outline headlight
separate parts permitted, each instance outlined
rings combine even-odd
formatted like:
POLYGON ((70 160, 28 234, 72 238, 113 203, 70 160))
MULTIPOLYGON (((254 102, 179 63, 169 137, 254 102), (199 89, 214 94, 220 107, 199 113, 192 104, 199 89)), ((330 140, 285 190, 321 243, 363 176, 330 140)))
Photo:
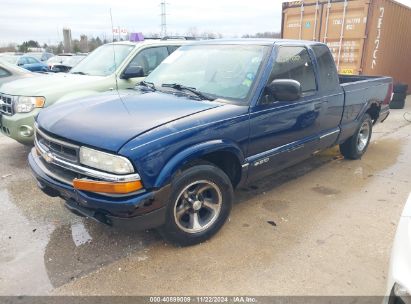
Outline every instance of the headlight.
POLYGON ((131 163, 127 158, 120 156, 110 154, 85 147, 80 147, 80 163, 81 163, 90 167, 117 174, 126 174, 133 173, 134 169, 131 163))
POLYGON ((31 112, 34 108, 40 108, 44 107, 45 102, 45 98, 43 97, 35 97, 19 96, 16 101, 14 106, 15 110, 15 112, 20 113, 27 113, 31 112))

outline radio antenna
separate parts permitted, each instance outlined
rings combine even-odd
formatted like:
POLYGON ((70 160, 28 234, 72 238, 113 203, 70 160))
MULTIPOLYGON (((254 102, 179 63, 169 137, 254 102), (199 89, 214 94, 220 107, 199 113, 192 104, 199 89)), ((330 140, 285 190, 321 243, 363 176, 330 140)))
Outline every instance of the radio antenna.
POLYGON ((110 18, 111 22, 112 36, 112 42, 113 52, 113 56, 115 71, 115 77, 116 89, 118 93, 118 88, 117 71, 116 56, 115 52, 114 41, 114 29, 113 25, 112 12, 110 7, 110 18))
MULTIPOLYGON (((110 7, 110 15, 112 34, 112 39, 113 55, 115 71, 114 73, 115 77, 116 91, 119 98, 123 105, 124 105, 124 102, 121 96, 119 91, 118 82, 117 67, 115 50, 114 43, 114 29, 113 25, 112 12, 110 7)), ((125 107, 128 113, 129 112, 126 106, 125 107)))

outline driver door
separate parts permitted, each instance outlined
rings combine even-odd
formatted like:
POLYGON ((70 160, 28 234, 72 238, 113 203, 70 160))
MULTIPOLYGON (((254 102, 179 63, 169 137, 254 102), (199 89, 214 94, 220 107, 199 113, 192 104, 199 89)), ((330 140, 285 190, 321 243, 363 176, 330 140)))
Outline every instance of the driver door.
POLYGON ((276 79, 293 79, 301 83, 302 93, 300 98, 294 101, 278 100, 264 92, 259 101, 250 111, 250 137, 248 153, 249 167, 249 177, 255 177, 273 172, 294 164, 314 152, 318 143, 318 135, 320 128, 321 97, 319 93, 312 60, 308 49, 300 46, 279 46, 268 83, 276 79))
POLYGON ((153 71, 169 54, 167 46, 160 46, 158 47, 154 47, 146 48, 140 51, 130 62, 124 71, 131 67, 141 67, 144 73, 144 77, 138 77, 126 79, 121 79, 121 74, 118 84, 119 88, 123 89, 134 88, 135 85, 141 81, 153 71))

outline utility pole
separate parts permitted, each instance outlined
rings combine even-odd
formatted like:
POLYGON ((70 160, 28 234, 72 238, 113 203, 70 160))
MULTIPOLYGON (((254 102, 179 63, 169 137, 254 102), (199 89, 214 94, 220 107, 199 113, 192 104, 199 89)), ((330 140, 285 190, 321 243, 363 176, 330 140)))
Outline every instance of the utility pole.
POLYGON ((160 4, 161 8, 161 34, 160 32, 161 37, 163 37, 167 36, 167 32, 166 15, 166 4, 168 4, 164 1, 166 0, 162 0, 160 4))

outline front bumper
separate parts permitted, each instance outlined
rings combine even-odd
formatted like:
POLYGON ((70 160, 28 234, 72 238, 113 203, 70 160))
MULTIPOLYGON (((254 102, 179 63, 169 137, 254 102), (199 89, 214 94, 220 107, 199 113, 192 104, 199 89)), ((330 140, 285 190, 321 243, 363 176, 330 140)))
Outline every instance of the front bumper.
POLYGON ((95 193, 76 190, 72 186, 57 180, 46 174, 42 168, 42 164, 40 158, 33 150, 29 155, 28 160, 34 176, 38 182, 38 186, 45 194, 55 197, 57 196, 62 198, 66 201, 65 205, 69 210, 78 215, 90 217, 99 222, 112 226, 119 226, 131 229, 138 230, 153 228, 161 226, 165 222, 166 206, 170 193, 170 185, 166 186, 158 190, 154 191, 133 194, 129 196, 107 196, 95 193))
POLYGON ((34 140, 34 118, 38 113, 41 109, 35 109, 29 113, 17 113, 11 116, 0 114, 0 130, 2 134, 15 140, 23 144, 32 145, 34 140))

